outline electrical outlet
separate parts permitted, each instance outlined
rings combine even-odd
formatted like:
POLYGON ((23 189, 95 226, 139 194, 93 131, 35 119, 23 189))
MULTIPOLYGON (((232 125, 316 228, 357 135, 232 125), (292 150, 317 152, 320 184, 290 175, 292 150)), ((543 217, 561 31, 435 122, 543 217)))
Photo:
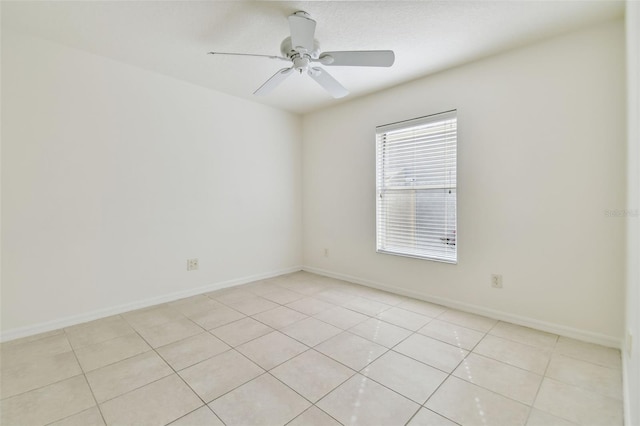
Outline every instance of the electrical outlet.
POLYGON ((625 347, 626 347, 627 354, 630 358, 632 356, 633 342, 633 336, 631 330, 627 330, 626 341, 625 347))
POLYGON ((199 263, 197 258, 192 258, 194 259, 188 259, 187 262, 187 271, 199 270, 199 263))
POLYGON ((491 286, 494 288, 503 288, 502 275, 496 274, 492 274, 491 277, 491 286))
POLYGON ((329 250, 328 248, 324 248, 324 257, 327 258, 329 257, 329 250))

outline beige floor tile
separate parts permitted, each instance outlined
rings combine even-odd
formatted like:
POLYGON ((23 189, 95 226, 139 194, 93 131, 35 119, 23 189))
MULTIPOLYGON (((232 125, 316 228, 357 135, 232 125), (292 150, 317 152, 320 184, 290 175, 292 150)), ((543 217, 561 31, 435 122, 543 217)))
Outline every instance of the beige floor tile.
POLYGON ((87 379, 96 398, 99 403, 103 402, 145 385, 173 373, 173 371, 153 350, 130 358, 86 373, 87 379))
POLYGON ((435 319, 417 331, 419 333, 458 347, 469 350, 473 349, 478 342, 484 337, 484 333, 479 332, 462 326, 435 319))
POLYGON ((314 282, 296 282, 294 283, 282 283, 281 285, 299 293, 303 294, 307 296, 314 296, 320 292, 327 289, 327 286, 314 282))
POLYGON ((0 351, 3 351, 7 348, 12 346, 21 345, 27 343, 33 342, 58 335, 64 335, 64 329, 57 329, 46 332, 36 334, 0 343, 0 351))
POLYGON ((337 307, 322 312, 314 316, 315 318, 335 326, 344 330, 348 329, 370 318, 369 316, 341 307, 337 307))
POLYGON ((325 276, 314 274, 310 274, 310 280, 316 283, 322 284, 330 288, 342 288, 346 286, 350 286, 355 284, 336 278, 325 276))
POLYGON ((554 347, 558 338, 557 335, 540 331, 510 323, 500 321, 494 328, 490 330, 489 334, 533 346, 538 346, 552 348, 554 347))
POLYGON ((342 332, 342 330, 338 328, 314 318, 311 317, 295 323, 283 328, 281 332, 311 347, 316 345, 342 332))
POLYGON ((223 306, 214 310, 189 316, 190 319, 206 330, 210 330, 244 318, 245 318, 245 315, 228 307, 223 306))
POLYGON ((246 315, 254 315, 258 313, 273 309, 279 306, 279 305, 273 302, 263 298, 259 297, 254 297, 249 299, 245 299, 237 302, 233 302, 227 303, 230 307, 246 315))
POLYGON ((224 423, 213 413, 209 407, 206 405, 186 415, 169 424, 172 426, 224 426, 224 423))
POLYGON ((621 369, 605 367, 562 355, 557 354, 552 357, 545 375, 561 382, 584 388, 589 391, 620 400, 622 400, 622 380, 621 369))
POLYGON ((279 307, 254 315, 253 318, 273 328, 278 329, 289 325, 308 317, 307 315, 284 306, 279 306, 279 307))
POLYGON ((289 290, 285 289, 281 289, 275 291, 266 293, 262 295, 262 297, 275 303, 282 305, 296 301, 305 297, 305 295, 289 290))
POLYGON ((360 297, 358 297, 344 305, 345 308, 367 315, 371 316, 375 316, 388 309, 392 306, 376 301, 360 297))
POLYGON ((27 340, 19 339, 21 342, 12 341, 2 344, 0 352, 0 358, 1 362, 0 367, 3 371, 44 357, 49 357, 72 351, 71 346, 64 332, 34 340, 27 340))
POLYGON ((204 294, 199 294, 192 296, 188 297, 179 299, 168 303, 166 305, 174 309, 179 310, 178 307, 185 306, 196 305, 200 303, 206 302, 212 300, 204 294))
POLYGON ((361 373, 366 376, 412 400, 422 405, 427 399, 447 377, 447 374, 441 371, 393 351, 389 351, 363 369, 361 373))
POLYGON ((457 424, 442 416, 426 408, 422 408, 411 420, 406 426, 457 426, 457 424))
POLYGON ((611 368, 621 368, 621 358, 620 351, 616 349, 563 337, 561 335, 554 350, 558 353, 589 362, 611 368))
POLYGON ((284 425, 309 407, 310 403, 269 374, 265 374, 243 385, 209 404, 212 409, 222 420, 227 426, 276 425, 284 425))
POLYGON ((257 286, 260 290, 263 286, 265 289, 270 287, 278 290, 283 289, 287 289, 293 285, 298 281, 296 280, 292 280, 281 275, 254 282, 246 285, 245 287, 253 292, 253 288, 257 286))
POLYGON ((150 350, 152 348, 136 333, 132 333, 126 335, 92 345, 81 347, 75 351, 79 362, 84 371, 90 371, 122 360, 150 350))
POLYGON ((234 350, 230 350, 214 357, 180 371, 179 374, 189 385, 205 402, 209 402, 248 381, 262 374, 264 370, 234 350))
POLYGON ((257 296, 263 296, 263 295, 278 291, 285 289, 276 283, 269 282, 267 279, 263 281, 259 281, 248 284, 242 287, 247 291, 248 291, 257 296))
POLYGON ((273 329, 264 324, 249 317, 247 317, 242 319, 209 331, 214 335, 233 347, 234 347, 269 333, 273 331, 273 329))
POLYGON ((388 305, 394 306, 399 304, 407 300, 407 297, 380 290, 373 289, 368 289, 364 294, 363 292, 362 297, 388 305))
POLYGON ((276 277, 273 278, 279 278, 295 282, 303 282, 313 280, 321 280, 325 278, 325 277, 317 274, 302 270, 298 271, 276 277))
POLYGON ((356 298, 357 296, 347 293, 339 289, 334 288, 330 288, 315 294, 315 297, 336 305, 341 306, 356 298))
POLYGON ((162 305, 159 307, 152 307, 126 313, 122 315, 127 322, 134 328, 137 330, 157 326, 165 323, 178 321, 184 319, 184 315, 168 306, 162 305))
POLYGON ((80 374, 82 371, 73 352, 66 352, 55 355, 35 358, 30 358, 25 362, 21 364, 14 364, 13 368, 2 369, 2 384, 0 387, 0 394, 3 399, 42 387, 80 374))
POLYGON ((357 374, 351 378, 317 403, 318 407, 345 425, 404 425, 414 414, 420 408, 417 404, 405 398, 364 376, 357 374))
POLYGON ((64 419, 51 424, 50 426, 104 426, 105 424, 101 414, 97 407, 93 407, 89 409, 73 415, 64 419))
POLYGON ((312 281, 326 284, 327 286, 331 286, 339 288, 342 287, 356 285, 358 285, 350 282, 340 278, 317 274, 306 271, 308 274, 309 272, 312 281))
POLYGON ((207 313, 225 306, 224 305, 203 295, 193 297, 189 302, 184 301, 175 305, 169 304, 173 309, 188 317, 207 313))
POLYGON ((474 348, 473 352, 477 353, 520 368, 531 371, 540 375, 544 374, 546 368, 551 354, 551 350, 546 348, 535 347, 490 335, 488 335, 474 348))
POLYGON ((327 414, 325 412, 314 406, 312 406, 289 423, 288 422, 287 426, 341 426, 341 424, 327 414))
POLYGON ((239 287, 241 288, 231 288, 219 290, 208 294, 207 295, 212 298, 226 304, 229 303, 239 302, 249 299, 258 297, 248 289, 246 289, 239 287))
POLYGON ((453 373, 457 377, 502 395, 516 400, 528 405, 532 405, 542 380, 542 376, 501 362, 472 353, 467 357, 453 373))
POLYGON ((377 318, 392 324, 414 331, 416 331, 421 328, 429 322, 431 318, 406 310, 397 307, 393 307, 377 315, 377 318))
POLYGON ((394 348, 395 351, 446 372, 452 372, 464 358, 468 353, 468 351, 419 334, 414 334, 408 338, 394 348))
POLYGON ((202 401, 197 396, 175 373, 174 374, 164 378, 116 398, 101 404, 101 410, 108 425, 163 425, 181 417, 202 405, 202 401))
POLYGON ((478 331, 485 333, 492 329, 497 324, 497 320, 486 317, 457 310, 449 310, 438 316, 438 320, 445 321, 478 331))
POLYGON ((316 346, 315 349, 341 363, 357 371, 361 369, 372 362, 388 350, 385 347, 363 338, 348 332, 344 332, 316 346))
POLYGON ((270 373, 276 377, 300 394, 309 400, 314 403, 353 375, 356 372, 339 363, 313 350, 309 350, 301 354, 275 368, 270 373))
POLYGON ((84 376, 78 376, 0 401, 0 425, 27 425, 32 426, 48 424, 55 421, 60 420, 96 405, 84 376))
POLYGON ((349 284, 345 287, 345 291, 347 291, 351 294, 361 297, 370 298, 371 295, 375 294, 381 291, 370 287, 358 284, 353 284, 349 284))
POLYGON ((305 297, 307 298, 300 299, 294 302, 287 304, 288 307, 304 314, 312 316, 324 311, 335 307, 335 305, 319 299, 311 297, 305 297))
POLYGON ((434 318, 448 310, 443 306, 420 300, 416 299, 410 299, 401 303, 397 307, 407 310, 429 317, 434 318))
POLYGON ((289 278, 287 278, 289 274, 285 274, 258 280, 240 286, 245 289, 250 290, 256 287, 260 287, 264 286, 271 287, 275 287, 276 289, 280 289, 285 288, 280 285, 281 282, 289 281, 289 278))
POLYGON ((276 278, 270 278, 268 282, 281 288, 285 288, 288 290, 294 291, 297 293, 303 294, 308 296, 309 292, 316 293, 325 287, 310 281, 285 280, 276 278))
POLYGON ((371 318, 348 330, 349 332, 365 338, 383 346, 390 348, 396 345, 413 333, 412 332, 404 328, 393 325, 375 318, 371 318))
POLYGON ((583 425, 598 425, 617 426, 623 424, 623 410, 621 401, 590 392, 578 387, 562 383, 545 377, 543 381, 534 405, 536 408, 561 418, 583 425))
POLYGON ((307 346, 279 332, 275 331, 268 334, 241 345, 235 348, 240 352, 266 370, 270 369, 307 350, 307 346))
POLYGON ((475 385, 451 376, 445 382, 426 403, 425 407, 462 425, 475 425, 516 426, 525 424, 529 410, 528 406, 502 396, 475 385))
POLYGON ((139 334, 154 348, 167 345, 174 342, 202 333, 204 330, 199 326, 187 318, 182 319, 177 321, 165 323, 147 328, 142 328, 138 330, 139 334))
POLYGON ((219 339, 206 332, 202 333, 174 343, 158 348, 157 351, 164 360, 177 371, 185 368, 226 351, 231 348, 219 339))
POLYGON ((530 412, 529 418, 526 425, 529 426, 576 426, 576 424, 564 419, 557 417, 534 408, 530 412))
POLYGON ((118 315, 89 322, 66 328, 65 331, 71 345, 75 349, 115 338, 124 335, 132 333, 134 330, 122 317, 118 315))

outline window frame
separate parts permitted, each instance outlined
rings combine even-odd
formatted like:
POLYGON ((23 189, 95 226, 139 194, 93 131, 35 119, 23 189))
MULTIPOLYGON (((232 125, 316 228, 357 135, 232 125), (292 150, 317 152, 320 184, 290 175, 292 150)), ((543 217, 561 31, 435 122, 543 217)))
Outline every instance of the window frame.
MULTIPOLYGON (((457 264, 459 243, 458 232, 458 188, 457 177, 458 159, 457 154, 459 138, 457 127, 458 115, 457 109, 453 109, 434 114, 382 125, 376 127, 375 155, 376 193, 376 252, 379 253, 439 262, 451 264, 457 264), (386 186, 383 182, 385 160, 381 153, 382 139, 386 137, 387 133, 398 131, 407 130, 434 123, 450 121, 454 119, 455 127, 455 138, 453 145, 455 149, 454 172, 454 184, 426 185, 406 186, 406 191, 413 191, 416 195, 418 190, 440 189, 444 191, 453 189, 455 193, 454 208, 453 233, 455 239, 454 256, 438 256, 435 249, 417 249, 413 247, 406 247, 394 246, 390 250, 386 241, 381 241, 388 228, 382 223, 383 219, 381 211, 383 195, 388 190, 405 191, 400 187, 386 186), (425 254, 415 253, 421 251, 425 254)), ((446 218, 445 212, 443 231, 447 224, 451 224, 451 220, 446 218)), ((414 223, 412 228, 414 233, 421 228, 414 223)), ((443 241, 444 246, 451 245, 443 241)), ((445 164, 446 160, 439 164, 445 164)))

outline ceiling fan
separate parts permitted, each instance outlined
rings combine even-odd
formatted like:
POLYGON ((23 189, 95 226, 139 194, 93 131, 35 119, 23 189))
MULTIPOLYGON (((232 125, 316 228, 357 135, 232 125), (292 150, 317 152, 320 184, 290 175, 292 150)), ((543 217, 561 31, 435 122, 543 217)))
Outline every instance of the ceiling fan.
POLYGON ((390 50, 352 51, 340 51, 320 52, 320 47, 318 41, 314 39, 316 23, 305 11, 298 11, 288 17, 291 36, 284 39, 281 44, 280 49, 283 56, 276 56, 240 53, 218 52, 209 52, 209 54, 263 57, 291 62, 292 66, 278 71, 253 93, 256 95, 266 95, 280 84, 296 70, 301 74, 305 72, 336 99, 346 96, 349 92, 324 69, 313 65, 314 62, 327 66, 355 66, 388 67, 394 64, 395 57, 394 52, 390 50))

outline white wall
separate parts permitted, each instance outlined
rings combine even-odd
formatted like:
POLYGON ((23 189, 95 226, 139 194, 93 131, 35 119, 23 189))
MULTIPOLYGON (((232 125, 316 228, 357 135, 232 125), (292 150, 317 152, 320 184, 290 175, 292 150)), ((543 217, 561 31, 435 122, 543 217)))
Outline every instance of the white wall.
POLYGON ((300 117, 49 42, 2 31, 2 332, 5 339, 108 313, 121 308, 194 291, 205 286, 285 271, 301 265, 301 121, 300 117), (199 258, 200 271, 186 272, 186 258, 199 258))
POLYGON ((303 240, 305 268, 388 288, 549 330, 617 346, 621 336, 623 312, 625 237, 624 219, 606 217, 605 211, 625 208, 625 162, 624 25, 619 20, 473 63, 305 116, 303 127, 303 240), (375 193, 374 126, 454 109, 458 109, 458 206, 459 264, 453 265, 375 253, 375 193), (490 287, 490 273, 504 274, 504 289, 497 290, 490 287), (324 257, 324 248, 329 248, 329 257, 324 257))
POLYGON ((626 303, 626 329, 632 336, 631 350, 623 350, 623 363, 625 406, 625 425, 640 425, 640 266, 640 218, 637 213, 640 208, 640 3, 633 1, 627 1, 626 6, 627 74, 628 157, 627 168, 627 208, 629 213, 627 217, 627 280, 626 303))

